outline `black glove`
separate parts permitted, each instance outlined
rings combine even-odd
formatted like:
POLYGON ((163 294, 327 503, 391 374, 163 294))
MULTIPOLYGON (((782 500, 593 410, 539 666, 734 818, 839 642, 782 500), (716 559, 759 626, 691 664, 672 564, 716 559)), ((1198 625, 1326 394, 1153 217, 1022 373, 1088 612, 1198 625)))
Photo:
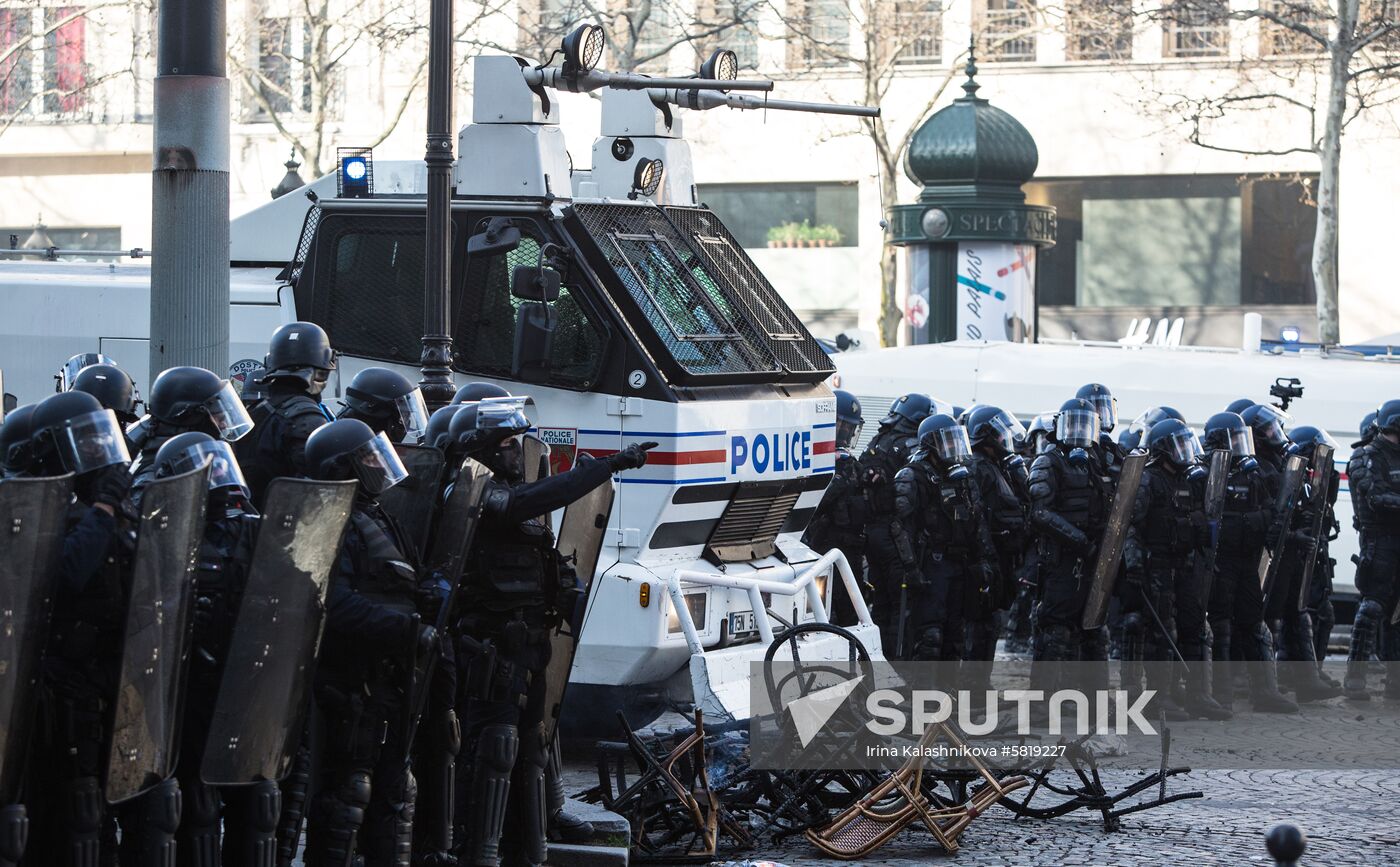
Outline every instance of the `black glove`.
POLYGON ((438 630, 431 625, 418 623, 416 634, 416 652, 421 657, 428 656, 439 651, 440 647, 440 636, 438 630))
POLYGON ((93 486, 93 504, 104 504, 116 509, 127 497, 131 486, 132 478, 129 468, 124 464, 115 464, 97 471, 93 486))
POLYGON ((607 458, 610 468, 614 471, 636 469, 645 466, 647 459, 646 452, 658 446, 658 442, 634 443, 607 458))

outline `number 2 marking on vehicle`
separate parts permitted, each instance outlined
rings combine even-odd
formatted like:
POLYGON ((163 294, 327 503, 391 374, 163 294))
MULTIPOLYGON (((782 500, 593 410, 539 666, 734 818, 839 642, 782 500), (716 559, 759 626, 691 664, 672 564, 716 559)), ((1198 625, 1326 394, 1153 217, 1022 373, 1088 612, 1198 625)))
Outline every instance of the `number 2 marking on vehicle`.
POLYGON ((628 381, 631 388, 636 389, 640 389, 645 386, 647 379, 646 374, 641 370, 632 370, 628 377, 628 381))

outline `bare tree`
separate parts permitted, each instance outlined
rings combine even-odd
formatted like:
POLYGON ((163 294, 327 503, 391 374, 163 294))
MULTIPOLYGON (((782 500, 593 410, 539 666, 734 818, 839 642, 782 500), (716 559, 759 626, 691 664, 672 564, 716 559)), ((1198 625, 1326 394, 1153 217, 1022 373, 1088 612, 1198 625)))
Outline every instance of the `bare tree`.
MULTIPOLYGON (((697 61, 704 58, 722 39, 737 36, 753 41, 756 15, 762 0, 525 0, 520 4, 518 50, 545 60, 558 48, 561 38, 581 22, 602 24, 608 37, 608 53, 604 61, 608 69, 622 72, 665 71, 671 52, 686 44, 693 48, 697 61)), ((741 66, 747 60, 740 51, 741 66)))
POLYGON ((1209 149, 1256 155, 1315 154, 1320 162, 1316 193, 1317 219, 1311 261, 1320 341, 1333 344, 1340 342, 1337 259, 1339 203, 1339 173, 1344 129, 1368 110, 1396 99, 1395 74, 1400 67, 1400 27, 1392 3, 1374 0, 1264 0, 1251 8, 1233 8, 1219 0, 1176 0, 1151 14, 1165 25, 1167 46, 1202 44, 1202 37, 1215 31, 1215 40, 1228 40, 1231 22, 1253 22, 1260 28, 1257 44, 1247 40, 1244 55, 1233 64, 1233 83, 1213 93, 1163 93, 1191 143, 1209 149), (1271 128, 1266 141, 1241 139, 1237 121, 1257 111, 1301 120, 1287 125, 1295 138, 1280 138, 1277 128, 1271 128))

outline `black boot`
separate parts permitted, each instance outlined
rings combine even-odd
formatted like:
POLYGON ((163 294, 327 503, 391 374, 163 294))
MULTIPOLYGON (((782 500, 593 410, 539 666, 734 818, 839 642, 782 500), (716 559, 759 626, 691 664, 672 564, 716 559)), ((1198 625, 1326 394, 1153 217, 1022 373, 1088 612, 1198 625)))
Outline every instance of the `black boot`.
POLYGON ((472 762, 472 775, 469 783, 466 813, 465 839, 458 841, 461 848, 460 863, 474 867, 496 867, 500 861, 500 846, 511 788, 511 778, 519 748, 519 741, 516 729, 508 725, 485 726, 478 735, 472 762))
POLYGON ((548 820, 548 836, 551 841, 570 843, 583 843, 593 838, 594 826, 581 816, 567 809, 567 801, 562 779, 562 762, 558 732, 549 753, 549 763, 546 769, 546 787, 548 820))
POLYGON ((1341 688, 1330 685, 1319 677, 1315 653, 1311 615, 1306 610, 1293 613, 1284 625, 1283 632, 1284 643, 1289 659, 1293 661, 1289 668, 1298 702, 1304 702, 1326 700, 1343 694, 1341 688))
POLYGON ((1260 621, 1249 634, 1242 636, 1241 650, 1247 669, 1252 707, 1256 712, 1297 714, 1299 706, 1280 691, 1277 678, 1277 669, 1273 654, 1273 637, 1271 631, 1260 621))
POLYGON ((1231 646, 1233 642, 1232 623, 1228 620, 1214 622, 1211 627, 1214 638, 1212 645, 1212 658, 1210 676, 1211 694, 1218 705, 1227 710, 1233 710, 1234 667, 1231 663, 1231 646))
POLYGON ((1355 616, 1349 649, 1347 671, 1344 682, 1344 692, 1348 699, 1358 701, 1370 701, 1371 697, 1367 684, 1367 670, 1370 658, 1375 649, 1377 633, 1384 613, 1380 603, 1372 599, 1363 599, 1355 616))

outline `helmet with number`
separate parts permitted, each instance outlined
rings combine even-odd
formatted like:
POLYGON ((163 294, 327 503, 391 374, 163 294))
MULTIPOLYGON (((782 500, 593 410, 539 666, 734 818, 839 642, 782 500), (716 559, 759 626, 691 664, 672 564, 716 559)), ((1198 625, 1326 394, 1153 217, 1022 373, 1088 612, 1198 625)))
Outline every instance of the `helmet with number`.
POLYGON ((892 404, 888 413, 880 422, 881 427, 893 426, 902 430, 912 431, 933 411, 933 400, 928 394, 910 393, 897 398, 892 404))
POLYGON ((71 389, 93 395, 105 408, 113 410, 122 424, 126 425, 138 420, 136 409, 139 397, 131 377, 114 364, 100 363, 87 366, 81 370, 73 381, 71 389))
POLYGON ((1289 432, 1289 444, 1286 449, 1287 454, 1298 454, 1310 457, 1313 453, 1314 447, 1318 444, 1325 444, 1331 447, 1335 453, 1338 448, 1338 442, 1325 431, 1313 426, 1299 426, 1289 432))
POLYGON ((978 405, 971 411, 965 425, 971 446, 987 446, 1002 454, 1008 454, 1018 450, 1027 435, 1026 430, 1016 418, 998 407, 987 405, 978 405))
POLYGON ((381 367, 368 367, 357 373, 346 390, 346 407, 339 417, 360 419, 375 429, 384 431, 392 441, 417 443, 426 431, 429 415, 420 389, 399 372, 381 367))
POLYGON ((1097 442, 1100 429, 1100 423, 1098 414, 1091 402, 1078 398, 1072 398, 1062 404, 1055 418, 1055 441, 1064 448, 1090 448, 1097 442))
POLYGON ((265 360, 264 382, 270 383, 291 378, 303 382, 311 394, 319 394, 336 364, 334 352, 325 331, 314 323, 298 321, 283 325, 273 333, 265 360))
POLYGON ((1387 432, 1400 434, 1400 400, 1388 400, 1376 410, 1375 424, 1378 432, 1387 432))
POLYGON ((971 456, 971 452, 966 429, 959 425, 953 415, 942 413, 936 413, 924 419, 918 426, 918 438, 921 449, 944 465, 963 463, 971 456))
POLYGON ((1239 414, 1228 411, 1211 415, 1204 427, 1203 447, 1208 450, 1227 449, 1234 458, 1242 458, 1253 457, 1255 453, 1253 435, 1253 431, 1239 414))
POLYGON ((1200 443, 1193 431, 1181 420, 1169 418, 1154 424, 1147 437, 1147 446, 1151 455, 1163 457, 1179 467, 1188 467, 1202 454, 1200 443))
POLYGON ((840 389, 834 389, 837 419, 836 430, 836 445, 844 449, 858 440, 864 423, 860 402, 853 393, 840 389))
POLYGON ((531 425, 524 411, 528 398, 520 397, 488 398, 464 406, 451 418, 449 440, 463 450, 465 454, 481 462, 494 473, 513 481, 523 478, 523 456, 521 438, 531 425))
POLYGON ((478 381, 468 383, 458 389, 452 400, 452 404, 459 404, 479 401, 486 398, 499 397, 509 397, 510 393, 504 388, 493 383, 478 381))
POLYGON ((1167 419, 1173 419, 1185 422, 1184 416, 1175 408, 1168 406, 1156 406, 1143 411, 1131 424, 1129 429, 1138 433, 1140 437, 1139 446, 1146 446, 1147 436, 1156 424, 1167 419))
POLYGON ((131 463, 122 429, 112 411, 102 407, 95 397, 83 392, 70 391, 53 395, 38 404, 31 418, 32 466, 41 474, 75 473, 79 475, 117 464, 131 463))
POLYGON ((376 433, 364 422, 354 419, 339 419, 316 429, 308 438, 305 445, 305 457, 309 476, 319 480, 358 480, 363 491, 371 496, 376 496, 406 478, 408 473, 387 437, 382 433, 376 433))
POLYGON ((202 432, 191 431, 170 438, 158 449, 153 463, 157 478, 179 475, 201 467, 207 460, 210 464, 208 487, 211 491, 226 490, 240 492, 245 499, 251 497, 251 493, 232 449, 226 441, 216 439, 202 432))
POLYGON ((229 441, 238 440, 253 428, 253 422, 239 396, 230 383, 210 371, 196 367, 174 367, 162 372, 153 383, 148 409, 152 417, 164 424, 187 430, 202 430, 229 441))
POLYGON ((1117 412, 1117 403, 1110 390, 1104 385, 1097 383, 1091 383, 1083 386, 1076 392, 1076 397, 1091 403, 1099 418, 1100 430, 1106 433, 1111 431, 1116 427, 1118 419, 1117 412))
POLYGON ((1284 448, 1289 441, 1284 428, 1292 420, 1288 414, 1273 406, 1257 404, 1247 408, 1241 415, 1243 419, 1253 430, 1256 446, 1262 443, 1276 449, 1284 448))
POLYGON ((1247 398, 1241 398, 1231 402, 1224 411, 1242 415, 1244 410, 1252 406, 1256 405, 1256 402, 1247 398))
POLYGON ((72 356, 64 362, 55 376, 57 392, 68 391, 72 388, 80 372, 86 367, 97 364, 116 365, 115 361, 106 355, 99 353, 80 353, 72 356))
POLYGON ((22 473, 30 465, 33 414, 36 408, 33 403, 19 407, 5 415, 4 421, 0 428, 0 475, 22 473))

